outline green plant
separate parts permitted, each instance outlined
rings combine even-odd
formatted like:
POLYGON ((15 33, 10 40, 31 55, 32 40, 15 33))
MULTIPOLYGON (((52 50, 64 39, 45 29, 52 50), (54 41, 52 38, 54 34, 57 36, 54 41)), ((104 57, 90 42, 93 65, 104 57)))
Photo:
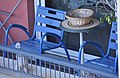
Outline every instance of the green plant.
POLYGON ((111 25, 113 21, 114 22, 115 22, 117 18, 112 14, 110 15, 111 14, 106 14, 101 17, 100 18, 100 22, 103 23, 106 21, 107 22, 109 22, 107 23, 111 25))

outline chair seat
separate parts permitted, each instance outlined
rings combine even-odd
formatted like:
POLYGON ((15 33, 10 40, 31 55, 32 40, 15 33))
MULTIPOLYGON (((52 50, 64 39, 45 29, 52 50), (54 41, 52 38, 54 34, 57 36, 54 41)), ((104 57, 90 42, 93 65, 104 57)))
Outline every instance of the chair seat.
POLYGON ((100 58, 87 61, 87 62, 91 63, 102 66, 110 68, 112 68, 113 70, 114 66, 115 59, 103 57, 104 58, 100 58))
MULTIPOLYGON (((23 50, 27 51, 31 53, 38 54, 39 53, 40 45, 40 41, 36 40, 25 40, 21 42, 19 42, 20 44, 20 49, 23 50)), ((42 51, 43 49, 43 51, 56 48, 61 45, 54 43, 52 43, 47 41, 43 41, 42 51)), ((14 45, 15 45, 15 44, 14 43, 14 45)))
POLYGON ((85 66, 92 68, 91 69, 99 70, 103 72, 109 72, 116 73, 113 71, 115 70, 104 66, 102 66, 94 63, 88 62, 87 63, 86 61, 85 66))

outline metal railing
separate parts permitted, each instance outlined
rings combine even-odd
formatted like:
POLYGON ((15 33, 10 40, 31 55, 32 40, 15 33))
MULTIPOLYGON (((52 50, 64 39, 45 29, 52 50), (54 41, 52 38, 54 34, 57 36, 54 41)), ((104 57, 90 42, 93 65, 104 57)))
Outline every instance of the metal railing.
POLYGON ((116 78, 118 77, 116 73, 112 73, 107 71, 97 70, 96 68, 92 68, 89 66, 85 65, 81 65, 77 64, 77 62, 73 60, 72 61, 68 61, 66 58, 58 57, 60 56, 55 56, 48 54, 36 55, 38 54, 32 54, 26 51, 24 51, 20 49, 12 48, 8 46, 6 46, 0 45, 0 51, 1 49, 0 54, 1 54, 0 61, 0 67, 2 68, 11 70, 16 72, 25 73, 26 75, 29 74, 36 77, 45 78, 116 78), (4 57, 4 52, 7 52, 7 57, 4 57))

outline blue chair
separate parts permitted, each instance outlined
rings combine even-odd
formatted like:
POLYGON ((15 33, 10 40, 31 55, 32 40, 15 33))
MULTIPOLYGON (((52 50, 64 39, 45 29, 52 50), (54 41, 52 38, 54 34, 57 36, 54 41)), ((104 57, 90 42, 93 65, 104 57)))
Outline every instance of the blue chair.
MULTIPOLYGON (((31 38, 27 30, 24 26, 16 24, 12 24, 7 28, 5 38, 5 45, 9 44, 8 43, 8 34, 11 28, 18 28, 24 31, 27 35, 29 39, 27 40, 19 41, 20 45, 20 49, 25 50, 29 52, 31 52, 35 54, 42 54, 43 52, 44 51, 57 48, 62 46, 64 49, 66 53, 68 59, 70 62, 70 57, 68 52, 62 40, 63 40, 63 37, 64 31, 59 28, 59 25, 60 27, 62 21, 65 20, 65 12, 63 11, 58 10, 46 7, 38 6, 36 15, 36 19, 34 25, 34 30, 33 35, 31 38), (44 38, 46 37, 47 38, 49 36, 55 38, 58 42, 59 43, 50 41, 46 40, 45 42, 44 38), (40 39, 37 39, 36 37, 36 33, 38 33, 39 31, 41 35, 42 35, 40 39), (47 26, 44 26, 45 25, 47 26)), ((16 41, 14 44, 15 46, 16 41)))
POLYGON ((89 44, 90 45, 96 46, 94 47, 97 48, 100 52, 102 57, 95 59, 86 61, 85 63, 87 66, 87 64, 92 66, 93 64, 93 68, 95 66, 99 66, 107 68, 107 69, 104 70, 110 70, 108 71, 117 73, 118 69, 118 54, 117 49, 118 51, 117 38, 117 23, 115 22, 112 23, 112 28, 111 29, 109 41, 107 53, 105 55, 100 45, 94 42, 87 42, 87 41, 82 44, 80 48, 79 53, 78 63, 80 64, 81 60, 80 57, 81 59, 81 52, 84 47, 89 44), (114 52, 115 52, 115 56, 113 56, 109 53, 114 52))

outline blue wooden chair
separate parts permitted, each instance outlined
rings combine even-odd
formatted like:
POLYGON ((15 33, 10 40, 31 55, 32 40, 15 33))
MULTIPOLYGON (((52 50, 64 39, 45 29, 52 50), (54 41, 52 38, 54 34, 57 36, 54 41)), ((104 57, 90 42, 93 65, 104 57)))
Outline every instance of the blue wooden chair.
POLYGON ((101 46, 94 42, 87 42, 87 41, 81 45, 79 52, 79 56, 78 63, 80 64, 81 59, 79 58, 81 58, 81 54, 82 48, 83 48, 87 45, 90 44, 94 46, 95 46, 95 48, 99 49, 100 53, 101 53, 102 57, 96 59, 90 60, 89 59, 86 63, 85 61, 86 66, 87 64, 92 66, 93 64, 93 67, 97 66, 101 66, 107 68, 107 69, 102 68, 105 70, 110 70, 108 71, 117 73, 118 69, 118 54, 117 49, 118 51, 117 38, 117 23, 115 22, 112 23, 112 28, 111 29, 109 41, 107 53, 105 55, 104 53, 101 47, 101 46), (117 54, 114 56, 113 56, 109 53, 114 52, 117 54))
MULTIPOLYGON (((65 12, 63 11, 58 10, 46 7, 38 6, 36 15, 36 19, 34 25, 34 30, 33 35, 30 39, 30 37, 29 33, 28 33, 26 28, 24 26, 16 24, 12 24, 7 28, 5 38, 5 45, 9 44, 8 43, 8 34, 11 28, 18 28, 24 31, 27 35, 29 39, 27 40, 19 41, 20 45, 20 48, 23 50, 25 50, 29 52, 40 54, 42 54, 42 52, 48 50, 57 48, 62 46, 64 49, 66 53, 68 59, 70 62, 70 57, 68 52, 62 40, 63 40, 63 37, 64 31, 59 28, 59 25, 60 27, 62 21, 65 20, 65 12), (57 41, 58 39, 58 43, 49 41, 47 39, 45 42, 44 38, 50 36, 56 38, 57 41), (37 39, 36 37, 36 33, 38 32, 42 33, 40 34, 42 35, 40 39, 37 39), (47 26, 44 26, 45 25, 47 26)), ((14 45, 16 43, 15 41, 14 45)))

